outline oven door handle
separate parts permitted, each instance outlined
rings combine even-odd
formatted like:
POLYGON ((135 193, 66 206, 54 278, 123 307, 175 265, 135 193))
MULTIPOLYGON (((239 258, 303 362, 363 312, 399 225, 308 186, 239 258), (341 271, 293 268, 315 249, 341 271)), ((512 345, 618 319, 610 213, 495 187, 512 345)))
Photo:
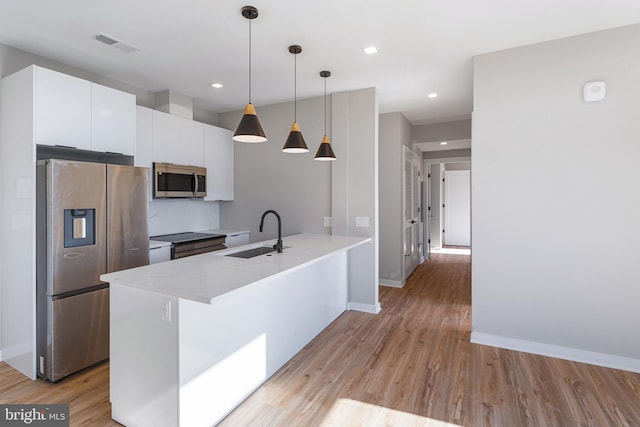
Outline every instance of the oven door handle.
POLYGON ((194 188, 193 196, 196 197, 198 192, 198 178, 196 172, 193 172, 193 178, 194 184, 192 188, 194 188))

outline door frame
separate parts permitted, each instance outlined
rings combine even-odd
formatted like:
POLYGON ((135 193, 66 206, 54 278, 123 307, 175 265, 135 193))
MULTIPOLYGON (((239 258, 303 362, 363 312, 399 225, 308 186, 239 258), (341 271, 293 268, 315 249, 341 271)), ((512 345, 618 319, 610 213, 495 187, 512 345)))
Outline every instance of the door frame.
MULTIPOLYGON (((453 156, 449 157, 444 157, 428 159, 423 159, 423 171, 427 171, 427 176, 429 176, 430 166, 434 164, 439 164, 463 162, 471 162, 471 156, 453 156)), ((425 245, 430 245, 431 237, 436 233, 440 233, 440 242, 443 242, 442 227, 440 226, 438 230, 437 230, 432 227, 424 227, 424 231, 425 233, 423 239, 425 245)), ((429 191, 429 199, 426 200, 424 206, 431 207, 432 210, 436 208, 442 210, 441 202, 437 207, 433 205, 431 198, 436 196, 429 191)), ((439 186, 441 194, 443 191, 442 180, 439 186)), ((430 222, 429 212, 427 212, 426 220, 430 222)), ((443 213, 441 211, 441 224, 442 225, 442 217, 443 213)), ((471 173, 471 180, 473 180, 473 173, 471 173)), ((428 253, 431 253, 430 248, 428 253)))

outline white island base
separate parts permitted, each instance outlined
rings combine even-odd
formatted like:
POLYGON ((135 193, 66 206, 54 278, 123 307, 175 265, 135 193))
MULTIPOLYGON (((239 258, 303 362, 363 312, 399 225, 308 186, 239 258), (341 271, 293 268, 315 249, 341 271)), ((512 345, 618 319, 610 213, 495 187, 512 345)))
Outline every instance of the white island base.
MULTIPOLYGON (((111 327, 110 390, 113 419, 127 426, 212 426, 220 421, 346 309, 348 300, 348 250, 371 239, 328 236, 300 235, 284 238, 285 249, 283 254, 264 255, 247 260, 223 256, 218 252, 104 275, 102 279, 111 282, 111 327)), ((227 253, 258 246, 254 244, 226 251, 227 253)))

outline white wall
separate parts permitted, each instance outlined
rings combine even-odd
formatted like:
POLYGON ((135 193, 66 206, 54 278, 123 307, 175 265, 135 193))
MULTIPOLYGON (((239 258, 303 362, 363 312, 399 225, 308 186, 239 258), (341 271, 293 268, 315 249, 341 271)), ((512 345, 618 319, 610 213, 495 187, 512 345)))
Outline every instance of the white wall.
POLYGON ((463 170, 470 170, 470 161, 465 161, 467 162, 461 162, 445 163, 444 166, 446 171, 463 170))
POLYGON ((332 166, 332 201, 333 235, 370 236, 372 241, 349 252, 349 307, 356 310, 376 313, 380 311, 378 292, 379 270, 378 145, 379 116, 376 88, 368 88, 349 92, 340 92, 332 96, 332 133, 337 159, 332 166), (369 217, 369 227, 355 227, 356 217, 369 217))
MULTIPOLYGON (((332 230, 324 225, 324 216, 331 217, 331 162, 314 161, 314 157, 324 133, 324 97, 318 97, 297 101, 297 119, 309 150, 306 154, 290 154, 281 151, 289 132, 294 116, 294 106, 292 102, 257 107, 257 114, 269 141, 259 144, 235 143, 234 184, 234 202, 220 202, 221 227, 232 229, 250 229, 253 242, 277 237, 277 224, 274 216, 270 215, 265 220, 264 233, 259 233, 259 225, 262 213, 270 208, 275 210, 282 216, 282 234, 287 235, 305 232, 329 234, 332 230)), ((235 129, 243 111, 220 114, 221 126, 230 129, 235 129)), ((338 158, 344 154, 335 150, 338 158)))
POLYGON ((640 119, 640 88, 638 71, 640 67, 640 24, 478 56, 474 64, 474 91, 472 181, 473 262, 472 267, 472 341, 556 356, 640 372, 640 341, 635 325, 640 325, 640 283, 638 273, 640 262, 640 119), (582 101, 582 88, 586 82, 601 79, 608 83, 607 97, 603 102, 587 103, 582 101))
POLYGON ((414 126, 412 130, 412 135, 413 141, 417 143, 424 142, 450 141, 457 140, 465 140, 471 138, 471 119, 461 120, 435 123, 431 124, 414 126))
POLYGON ((380 114, 379 121, 379 199, 380 227, 380 283, 395 286, 401 286, 404 280, 403 257, 403 177, 403 144, 411 148, 412 142, 411 136, 412 128, 410 122, 400 113, 380 114))

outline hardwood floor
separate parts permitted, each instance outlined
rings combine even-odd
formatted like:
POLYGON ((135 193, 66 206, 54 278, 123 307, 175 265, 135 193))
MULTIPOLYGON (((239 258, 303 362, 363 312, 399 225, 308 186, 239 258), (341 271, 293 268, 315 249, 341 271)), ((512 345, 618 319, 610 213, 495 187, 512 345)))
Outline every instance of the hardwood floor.
MULTIPOLYGON (((470 261, 468 256, 434 254, 433 259, 418 267, 403 289, 380 287, 380 296, 383 312, 377 315, 355 312, 345 312, 220 424, 227 427, 248 426, 533 426, 640 426, 640 375, 632 373, 478 345, 470 343, 470 261)), ((70 378, 57 385, 26 381, 5 364, 0 363, 0 403, 71 403, 71 425, 109 426, 118 425, 109 419, 108 364, 70 378)))
POLYGON ((111 409, 109 399, 109 363, 104 363, 93 368, 69 377, 57 384, 52 384, 39 380, 33 381, 27 378, 3 362, 0 362, 0 404, 70 404, 70 410, 69 417, 71 426, 90 426, 103 427, 120 425, 111 419, 111 409))

